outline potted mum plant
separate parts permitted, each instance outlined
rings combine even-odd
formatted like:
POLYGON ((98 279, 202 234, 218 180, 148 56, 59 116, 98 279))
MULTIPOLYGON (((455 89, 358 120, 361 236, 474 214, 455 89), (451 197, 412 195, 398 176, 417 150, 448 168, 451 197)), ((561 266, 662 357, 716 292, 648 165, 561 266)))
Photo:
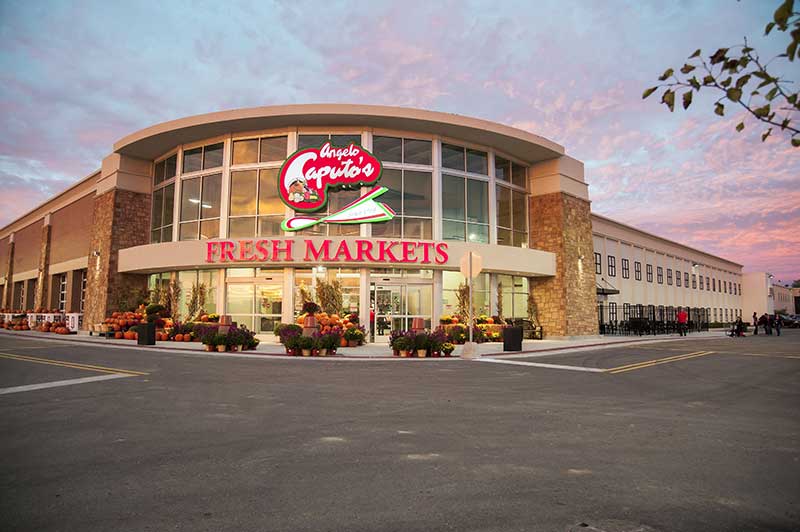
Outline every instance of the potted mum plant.
POLYGON ((429 337, 430 343, 429 349, 431 357, 440 357, 442 346, 450 339, 443 329, 439 328, 432 332, 429 337))
POLYGON ((455 348, 454 344, 450 342, 445 342, 442 346, 441 351, 445 357, 451 357, 451 355, 455 348))
POLYGON ((418 358, 425 358, 427 354, 427 351, 430 346, 430 337, 429 333, 425 331, 421 331, 416 334, 414 340, 414 348, 418 358))
POLYGON ((300 335, 287 335, 284 340, 284 344, 286 349, 286 354, 290 356, 295 356, 299 355, 299 346, 298 342, 301 337, 300 335))
POLYGON ((314 343, 313 337, 308 336, 301 336, 297 338, 297 346, 301 351, 303 357, 311 356, 314 343))
POLYGON ((219 333, 214 335, 213 344, 218 352, 225 352, 227 347, 227 335, 219 333))
POLYGON ((318 340, 319 350, 319 356, 325 356, 329 354, 334 354, 335 350, 339 343, 340 340, 339 333, 329 332, 321 335, 318 340))
POLYGON ((344 331, 344 337, 348 342, 348 347, 355 347, 361 344, 365 336, 364 332, 361 328, 357 327, 352 327, 344 331))
POLYGON ((217 331, 213 329, 210 329, 205 331, 201 337, 201 341, 205 347, 205 350, 209 352, 216 350, 216 343, 217 331))
POLYGON ((399 356, 405 358, 409 356, 409 352, 414 348, 414 340, 410 336, 406 335, 402 335, 397 338, 394 343, 394 347, 398 350, 399 356))

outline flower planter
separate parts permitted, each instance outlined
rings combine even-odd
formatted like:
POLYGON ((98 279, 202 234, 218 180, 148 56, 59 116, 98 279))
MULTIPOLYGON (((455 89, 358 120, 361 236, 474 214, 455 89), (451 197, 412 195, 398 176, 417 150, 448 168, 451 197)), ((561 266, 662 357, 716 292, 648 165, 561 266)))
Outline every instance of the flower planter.
POLYGON ((350 347, 358 347, 359 343, 357 340, 349 340, 351 341, 347 341, 347 346, 350 347))
POLYGON ((417 349, 416 351, 418 359, 419 358, 425 358, 427 353, 427 350, 425 349, 417 349))
POLYGON ((318 355, 322 357, 326 356, 328 351, 328 349, 326 348, 320 348, 319 351, 318 355))
POLYGON ((432 351, 431 353, 431 357, 434 358, 439 358, 441 355, 439 351, 432 351))
POLYGON ((205 351, 209 352, 214 351, 214 346, 206 344, 204 344, 205 350, 205 351))
POLYGON ((311 356, 312 349, 302 349, 302 356, 307 357, 311 356))
POLYGON ((409 355, 409 351, 405 350, 399 350, 399 356, 405 358, 407 358, 409 355))
POLYGON ((216 348, 218 352, 225 352, 226 345, 217 345, 216 348))
POLYGON ((393 350, 393 353, 392 353, 394 357, 396 357, 400 356, 399 350, 393 350))

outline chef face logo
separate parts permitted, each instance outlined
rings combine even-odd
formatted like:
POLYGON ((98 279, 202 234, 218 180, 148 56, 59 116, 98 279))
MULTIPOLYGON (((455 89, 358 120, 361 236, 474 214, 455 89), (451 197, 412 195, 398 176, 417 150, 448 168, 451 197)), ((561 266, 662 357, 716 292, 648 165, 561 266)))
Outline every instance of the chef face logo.
POLYGON ((334 147, 328 142, 319 148, 310 148, 297 151, 284 162, 278 177, 278 185, 281 199, 287 205, 297 211, 304 212, 313 212, 321 209, 327 204, 329 187, 334 189, 346 186, 355 188, 374 184, 380 179, 382 168, 379 160, 361 147, 353 143, 346 147, 334 147))

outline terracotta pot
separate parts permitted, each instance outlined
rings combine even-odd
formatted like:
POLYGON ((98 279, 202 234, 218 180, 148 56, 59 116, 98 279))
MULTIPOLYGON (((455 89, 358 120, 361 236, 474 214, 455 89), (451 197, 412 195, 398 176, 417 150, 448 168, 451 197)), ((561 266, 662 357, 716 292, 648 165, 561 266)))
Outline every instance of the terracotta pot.
POLYGON ((326 348, 322 348, 320 349, 319 350, 319 356, 323 357, 327 355, 328 349, 326 348))
POLYGON ((311 356, 311 349, 302 349, 302 356, 307 357, 311 356))
POLYGON ((409 356, 409 351, 405 350, 400 350, 399 352, 399 356, 405 358, 409 356))
POLYGON ((427 353, 427 350, 425 349, 417 349, 416 351, 417 353, 417 357, 421 358, 425 358, 427 353))
POLYGON ((204 344, 205 350, 205 351, 210 352, 214 350, 214 346, 206 344, 204 344))
POLYGON ((217 345, 216 348, 218 352, 225 352, 226 345, 217 345))
POLYGON ((349 346, 347 347, 356 347, 359 345, 357 340, 350 340, 347 345, 349 346))
POLYGON ((393 356, 398 357, 399 355, 399 350, 393 350, 393 356))

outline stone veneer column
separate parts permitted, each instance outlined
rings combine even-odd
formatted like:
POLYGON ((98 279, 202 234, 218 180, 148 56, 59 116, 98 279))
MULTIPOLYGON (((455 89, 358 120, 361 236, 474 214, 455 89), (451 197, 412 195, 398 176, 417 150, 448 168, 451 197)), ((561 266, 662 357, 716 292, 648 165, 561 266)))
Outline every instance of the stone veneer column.
POLYGON ((151 206, 151 176, 152 162, 114 153, 104 159, 94 205, 94 214, 87 274, 87 285, 84 306, 84 328, 100 322, 117 309, 118 298, 126 291, 147 288, 147 274, 125 274, 118 272, 118 253, 120 249, 148 244, 151 206))
POLYGON ((51 234, 50 216, 48 214, 45 218, 42 228, 42 235, 41 239, 36 292, 34 298, 34 309, 49 307, 48 303, 49 275, 49 269, 51 234))
POLYGON ((0 303, 0 307, 7 308, 12 308, 13 290, 13 275, 14 253, 14 235, 12 234, 9 239, 8 250, 8 261, 6 271, 6 280, 2 300, 0 303))
POLYGON ((593 238, 587 186, 583 180, 583 163, 565 156, 532 166, 529 173, 531 195, 529 208, 530 226, 530 247, 556 254, 556 275, 552 277, 532 278, 531 288, 537 305, 538 318, 546 336, 577 336, 598 334, 596 283, 593 265, 593 238))

